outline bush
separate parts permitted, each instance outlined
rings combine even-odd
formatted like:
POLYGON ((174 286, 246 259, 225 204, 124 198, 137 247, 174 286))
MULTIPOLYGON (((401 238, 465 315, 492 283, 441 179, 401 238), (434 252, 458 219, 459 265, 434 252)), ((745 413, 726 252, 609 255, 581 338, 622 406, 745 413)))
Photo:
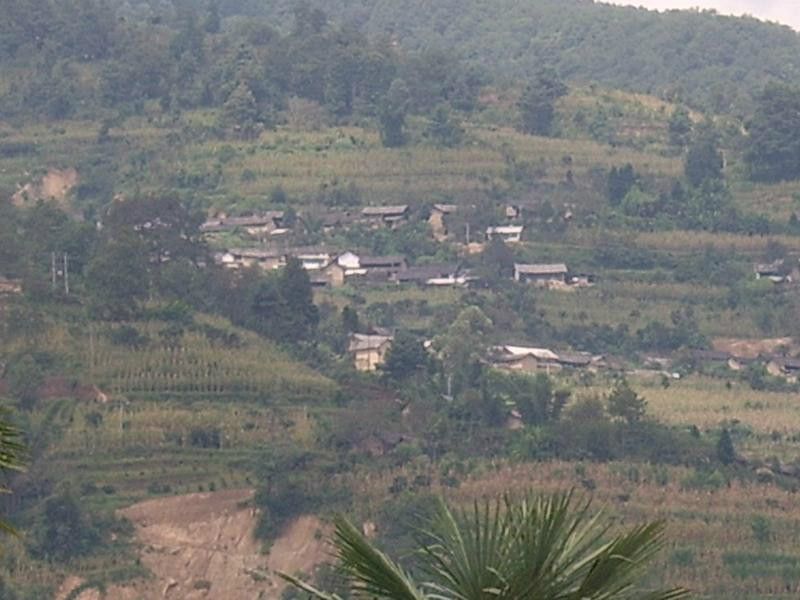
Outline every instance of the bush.
POLYGON ((68 490, 58 495, 48 498, 40 508, 35 518, 28 540, 29 551, 34 558, 57 562, 67 562, 74 558, 84 556, 92 552, 101 541, 100 533, 94 523, 84 515, 79 504, 68 490))
POLYGON ((134 326, 124 325, 112 330, 108 335, 110 341, 115 345, 138 349, 145 347, 149 342, 149 338, 145 335, 140 333, 134 326))
POLYGON ((189 439, 190 445, 194 447, 219 449, 221 446, 221 434, 219 430, 215 428, 208 428, 204 429, 200 428, 195 428, 190 433, 189 439))

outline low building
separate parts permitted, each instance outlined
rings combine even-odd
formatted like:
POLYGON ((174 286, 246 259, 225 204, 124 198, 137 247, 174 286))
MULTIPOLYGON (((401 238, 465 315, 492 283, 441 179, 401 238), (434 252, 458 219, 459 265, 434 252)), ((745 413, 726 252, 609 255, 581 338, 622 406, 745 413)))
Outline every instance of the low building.
POLYGON ((405 256, 395 255, 393 256, 364 256, 360 258, 360 268, 367 272, 376 271, 393 275, 405 270, 409 267, 405 256))
POLYGON ((507 243, 517 243, 521 241, 524 228, 522 225, 504 225, 502 226, 492 226, 487 228, 486 233, 486 237, 488 241, 495 239, 500 239, 507 243))
POLYGON ((523 283, 532 283, 542 285, 553 283, 566 283, 569 270, 565 263, 556 263, 552 264, 514 264, 514 277, 515 281, 523 283))
POLYGON ((408 219, 410 212, 408 205, 395 205, 393 206, 374 206, 362 208, 361 216, 364 221, 374 224, 395 225, 408 219))
POLYGON ((329 211, 319 214, 309 214, 304 217, 306 221, 318 221, 326 233, 334 232, 341 229, 345 229, 359 222, 360 214, 352 211, 329 211))
POLYGON ((761 264, 757 264, 754 268, 756 280, 767 279, 775 283, 780 283, 791 282, 791 277, 786 268, 783 260, 778 260, 771 263, 761 264))
POLYGON ((446 286, 450 285, 454 286, 465 285, 471 280, 469 274, 463 271, 458 264, 437 264, 429 265, 413 266, 397 273, 394 279, 399 284, 416 284, 422 286, 446 286))
POLYGON ((208 220, 200 226, 200 231, 204 233, 215 233, 228 232, 241 229, 253 236, 259 236, 272 233, 283 230, 283 221, 285 214, 283 211, 269 211, 255 215, 237 217, 224 217, 208 220))
POLYGON ((217 255, 217 262, 228 268, 237 269, 251 267, 257 267, 267 270, 276 270, 286 265, 286 259, 284 253, 276 250, 271 250, 254 248, 250 249, 244 248, 234 248, 217 255))
POLYGON ((377 370, 384 362, 392 344, 393 338, 387 335, 381 335, 353 334, 350 339, 348 351, 353 357, 354 365, 357 370, 365 372, 371 372, 377 370))
POLYGON ((319 286, 337 288, 344 286, 347 278, 347 269, 334 260, 318 272, 321 273, 312 279, 312 284, 319 286))
POLYGON ((328 249, 321 247, 313 247, 301 247, 291 248, 286 251, 286 257, 293 257, 299 260, 304 268, 308 271, 318 271, 323 269, 333 261, 334 257, 334 253, 328 249))
POLYGON ((0 296, 5 296, 18 295, 22 293, 22 284, 21 280, 15 279, 11 279, 1 276, 0 277, 0 296))
POLYGON ((428 221, 435 239, 442 241, 446 239, 449 234, 447 219, 458 210, 458 206, 453 204, 433 204, 428 221))

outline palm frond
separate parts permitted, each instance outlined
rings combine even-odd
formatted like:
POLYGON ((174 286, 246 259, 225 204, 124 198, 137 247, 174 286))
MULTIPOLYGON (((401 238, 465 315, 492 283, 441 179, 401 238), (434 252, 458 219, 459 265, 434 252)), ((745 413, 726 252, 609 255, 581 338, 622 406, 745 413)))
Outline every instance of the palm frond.
POLYGON ((337 517, 335 521, 334 546, 343 571, 350 578, 352 591, 370 598, 397 600, 426 600, 426 596, 416 584, 404 571, 401 567, 369 542, 356 527, 343 517, 337 517))
POLYGON ((328 594, 319 590, 312 586, 293 576, 278 571, 278 576, 299 589, 311 595, 319 600, 343 600, 341 597, 335 594, 328 594))

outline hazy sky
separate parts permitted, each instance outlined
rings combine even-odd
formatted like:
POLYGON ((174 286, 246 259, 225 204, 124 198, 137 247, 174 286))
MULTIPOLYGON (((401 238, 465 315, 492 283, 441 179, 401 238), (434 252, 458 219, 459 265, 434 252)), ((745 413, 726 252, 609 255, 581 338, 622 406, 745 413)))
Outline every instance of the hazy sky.
POLYGON ((656 9, 684 8, 693 8, 714 9, 721 13, 732 14, 748 14, 761 19, 781 22, 800 30, 800 0, 611 0, 612 3, 639 6, 656 9))

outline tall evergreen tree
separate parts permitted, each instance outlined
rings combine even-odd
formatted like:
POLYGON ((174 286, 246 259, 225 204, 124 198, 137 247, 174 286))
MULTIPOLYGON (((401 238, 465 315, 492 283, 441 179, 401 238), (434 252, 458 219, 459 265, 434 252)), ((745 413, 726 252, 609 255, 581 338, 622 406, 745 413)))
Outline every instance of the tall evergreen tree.
POLYGON ((737 458, 735 449, 730 432, 727 428, 723 428, 717 443, 717 456, 721 463, 728 465, 733 464, 737 458))
POLYGON ((547 136, 552 135, 555 118, 555 102, 561 97, 567 94, 568 88, 553 69, 541 69, 525 89, 519 101, 518 106, 520 114, 520 129, 525 133, 536 135, 547 136))
POLYGON ((402 79, 396 79, 391 84, 380 105, 379 114, 381 141, 385 147, 399 147, 406 144, 406 134, 405 130, 406 118, 410 103, 410 99, 408 87, 402 79))
POLYGON ((280 291, 289 312, 286 316, 286 321, 290 329, 290 337, 300 340, 310 339, 313 335, 319 322, 319 312, 313 300, 313 292, 310 277, 300 261, 295 258, 290 258, 281 275, 280 284, 280 291))
POLYGON ((220 119, 221 124, 225 129, 234 133, 237 137, 250 138, 254 136, 257 130, 259 112, 255 96, 247 84, 242 80, 231 93, 222 108, 220 119))
POLYGON ((719 138, 711 123, 705 123, 697 132, 692 142, 685 159, 685 174, 688 181, 693 187, 697 187, 707 180, 721 180, 723 176, 723 156, 719 148, 719 138))

